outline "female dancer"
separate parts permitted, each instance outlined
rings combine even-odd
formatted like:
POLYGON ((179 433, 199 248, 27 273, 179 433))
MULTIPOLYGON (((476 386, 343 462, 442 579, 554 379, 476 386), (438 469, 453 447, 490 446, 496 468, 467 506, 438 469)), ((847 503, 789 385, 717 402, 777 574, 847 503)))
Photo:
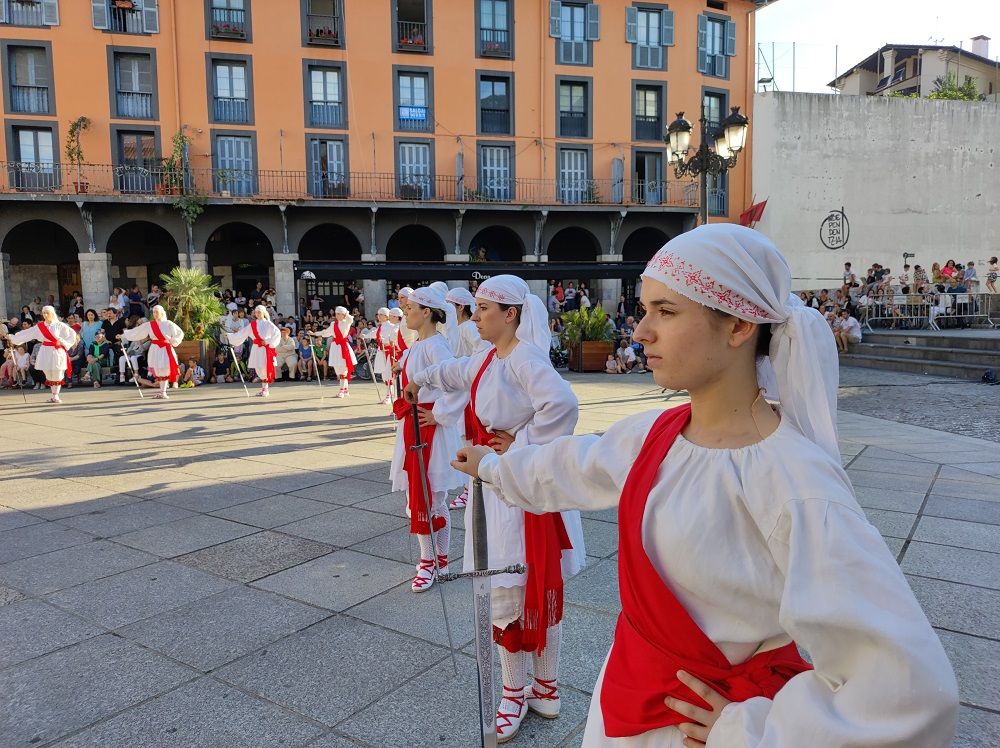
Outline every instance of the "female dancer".
MULTIPOLYGON (((445 299, 455 307, 457 325, 452 332, 449 341, 456 358, 468 357, 480 349, 490 347, 482 341, 475 323, 471 320, 476 302, 472 294, 466 288, 455 288, 448 291, 445 299)), ((471 404, 466 404, 463 435, 465 445, 471 444, 470 435, 474 433, 472 422, 473 415, 471 404)), ((449 509, 462 509, 467 505, 469 486, 468 481, 461 494, 449 504, 449 509)))
POLYGON ((7 336, 10 345, 15 346, 34 340, 42 343, 34 364, 35 369, 44 373, 46 386, 50 387, 51 397, 45 402, 53 404, 62 403, 59 394, 64 381, 72 377, 72 366, 66 352, 77 341, 77 334, 70 326, 58 320, 54 307, 45 305, 41 310, 41 319, 32 327, 7 336))
POLYGON ((274 383, 276 348, 281 339, 280 329, 270 321, 270 316, 264 305, 259 305, 254 308, 250 324, 233 333, 226 333, 231 346, 241 344, 249 337, 253 343, 247 364, 249 368, 254 370, 261 383, 261 390, 257 393, 256 397, 268 397, 270 384, 274 383))
POLYGON ((362 333, 362 338, 374 340, 378 348, 373 363, 373 376, 380 376, 387 389, 383 404, 391 404, 392 375, 392 367, 395 360, 393 353, 395 340, 398 334, 398 326, 389 320, 389 308, 383 307, 376 312, 376 326, 362 333))
POLYGON ((147 367, 152 379, 159 384, 160 390, 153 398, 157 399, 168 399, 166 391, 170 384, 177 382, 179 375, 179 368, 174 348, 183 341, 184 333, 177 325, 167 319, 166 310, 160 305, 155 305, 151 311, 152 320, 122 332, 122 340, 127 341, 140 341, 148 338, 151 344, 147 354, 147 367))
POLYGON ((357 360, 349 341, 349 334, 354 320, 345 307, 339 306, 335 308, 335 318, 326 329, 318 332, 310 333, 315 337, 327 337, 332 338, 329 353, 329 364, 340 380, 340 388, 337 398, 344 398, 349 396, 349 384, 352 377, 357 360))
MULTIPOLYGON (((498 743, 513 739, 529 709, 549 719, 559 716, 558 668, 563 604, 563 577, 578 573, 585 561, 582 527, 578 512, 533 514, 503 504, 488 486, 484 491, 489 543, 489 560, 491 569, 527 561, 527 574, 492 576, 493 635, 498 645, 503 676, 503 697, 497 711, 498 743), (528 653, 532 653, 534 681, 527 690, 528 653)), ((409 400, 418 385, 464 394, 470 392, 474 412, 472 442, 501 453, 514 452, 528 444, 543 444, 574 432, 579 408, 572 390, 553 368, 548 355, 549 334, 546 309, 521 278, 500 274, 485 281, 477 288, 475 322, 484 340, 492 344, 468 357, 429 367, 413 375, 406 394, 409 400)), ((466 567, 472 560, 471 533, 466 533, 466 567)))
POLYGON ((837 355, 824 319, 790 295, 791 277, 785 260, 766 236, 740 225, 710 224, 677 236, 654 255, 643 275, 641 300, 648 312, 636 329, 659 387, 690 391, 691 405, 626 418, 601 435, 570 437, 497 455, 479 445, 463 449, 455 465, 495 486, 505 501, 532 511, 619 506, 619 581, 622 606, 613 644, 592 699, 583 745, 678 748, 682 745, 833 748, 887 746, 938 747, 950 744, 957 713, 957 688, 950 664, 891 553, 858 505, 840 459, 836 426, 837 355), (780 406, 772 406, 762 397, 761 378, 776 382, 780 406), (810 656, 811 666, 799 656, 796 644, 810 656))
MULTIPOLYGON (((458 428, 468 393, 446 394, 435 388, 425 386, 416 390, 414 401, 418 405, 421 443, 429 445, 423 452, 431 509, 428 517, 422 487, 418 453, 412 449, 416 442, 411 415, 412 408, 401 399, 395 401, 394 410, 398 423, 394 454, 390 469, 394 490, 406 490, 411 533, 418 536, 420 559, 410 588, 415 592, 423 592, 434 584, 438 572, 447 568, 450 539, 450 520, 446 501, 448 491, 461 486, 465 478, 450 466, 450 460, 460 446, 458 428)), ((417 333, 418 339, 404 352, 400 367, 403 386, 426 368, 453 358, 445 337, 437 332, 436 324, 445 322, 447 303, 442 295, 428 288, 415 290, 407 303, 406 315, 410 329, 417 333)))

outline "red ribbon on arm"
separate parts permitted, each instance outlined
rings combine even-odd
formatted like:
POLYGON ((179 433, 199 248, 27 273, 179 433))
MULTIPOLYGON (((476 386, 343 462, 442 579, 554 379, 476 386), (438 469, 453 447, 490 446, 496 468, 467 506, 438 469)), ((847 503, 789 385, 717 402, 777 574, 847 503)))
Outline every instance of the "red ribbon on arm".
MULTIPOLYGON (((572 545, 559 512, 539 514, 524 511, 524 542, 527 567, 523 617, 518 626, 513 625, 504 630, 494 629, 494 639, 510 651, 529 651, 540 652, 545 648, 547 640, 547 628, 561 621, 563 613, 563 585, 561 559, 563 551, 572 549, 572 545)), ((472 384, 470 395, 472 415, 471 428, 466 435, 474 445, 488 446, 494 434, 485 428, 475 412, 478 387, 482 377, 497 353, 494 347, 487 355, 472 384)))
POLYGON ((346 379, 349 380, 353 377, 354 368, 351 357, 350 347, 347 338, 339 327, 339 322, 333 321, 334 335, 334 342, 340 347, 340 351, 345 363, 346 369, 346 379))
POLYGON ((274 382, 275 378, 275 368, 276 350, 265 342, 258 332, 257 325, 257 321, 254 320, 250 322, 253 335, 253 344, 264 349, 266 358, 266 382, 270 384, 274 382))
POLYGON ((73 370, 71 358, 68 354, 68 350, 61 343, 43 321, 37 324, 39 330, 45 339, 43 346, 53 347, 66 353, 66 380, 71 379, 73 370))
MULTIPOLYGON (((179 376, 179 369, 174 348, 165 338, 162 333, 156 320, 151 320, 149 322, 152 335, 150 339, 152 344, 164 349, 166 349, 170 366, 168 382, 176 382, 179 376)), ((157 380, 163 379, 156 373, 157 380)))
POLYGON ((676 678, 677 670, 683 670, 708 684, 730 701, 743 701, 760 695, 771 699, 789 679, 812 667, 801 658, 794 643, 758 654, 741 664, 731 665, 719 648, 708 638, 660 576, 645 552, 642 541, 642 521, 647 500, 659 469, 674 441, 690 420, 690 404, 663 412, 650 430, 624 484, 619 507, 619 582, 622 607, 602 684, 601 707, 607 737, 627 737, 691 720, 668 708, 663 701, 668 695, 706 709, 711 707, 676 678))

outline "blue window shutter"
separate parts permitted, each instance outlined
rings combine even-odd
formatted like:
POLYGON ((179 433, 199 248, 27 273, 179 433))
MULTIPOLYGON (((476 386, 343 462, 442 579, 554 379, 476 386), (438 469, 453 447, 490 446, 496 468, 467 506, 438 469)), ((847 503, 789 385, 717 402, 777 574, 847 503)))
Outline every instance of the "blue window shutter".
POLYGON ((106 0, 92 0, 92 24, 95 29, 109 29, 109 9, 106 0))
POLYGON ((0 2, 0 23, 7 23, 7 8, 6 3, 0 2))
POLYGON ((710 73, 710 63, 707 50, 708 18, 704 15, 699 15, 697 23, 698 38, 697 61, 698 72, 705 74, 710 73))
POLYGON ((54 26, 59 25, 59 17, 58 0, 42 0, 43 22, 46 25, 54 26))
POLYGON ((731 57, 736 55, 736 35, 737 31, 735 22, 731 21, 725 21, 725 55, 731 57))
POLYGON ((649 67, 653 69, 663 69, 663 62, 664 52, 662 46, 657 46, 655 47, 649 47, 649 67))
POLYGON ((615 158, 612 162, 612 193, 611 198, 613 203, 622 203, 624 200, 624 161, 620 158, 615 158))
POLYGON ((674 39, 674 14, 672 10, 665 9, 661 11, 661 45, 666 46, 673 46, 675 42, 674 39))
POLYGON ((634 7, 626 7, 626 43, 637 43, 638 33, 637 35, 638 13, 638 9, 634 7))
POLYGON ((598 5, 591 3, 586 6, 586 40, 591 41, 599 40, 600 36, 600 11, 598 5))
POLYGON ((143 28, 146 33, 159 33, 159 24, 157 0, 142 0, 143 28))
POLYGON ((727 64, 728 66, 727 58, 723 55, 714 55, 714 68, 713 75, 720 77, 726 77, 727 73, 727 64))
POLYGON ((549 21, 550 23, 549 36, 555 38, 561 38, 561 2, 558 0, 550 0, 550 16, 549 21))

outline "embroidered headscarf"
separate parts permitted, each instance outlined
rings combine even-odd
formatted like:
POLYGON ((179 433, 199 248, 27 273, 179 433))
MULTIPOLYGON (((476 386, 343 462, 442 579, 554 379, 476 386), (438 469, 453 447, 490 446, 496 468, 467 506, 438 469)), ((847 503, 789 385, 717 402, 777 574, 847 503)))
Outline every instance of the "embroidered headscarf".
POLYGON ((447 283, 440 281, 436 281, 429 284, 429 287, 439 292, 442 296, 446 296, 449 290, 447 283))
POLYGON ((270 315, 266 307, 262 305, 257 305, 253 310, 255 314, 260 312, 261 316, 260 319, 270 321, 270 315))
POLYGON ((349 326, 353 326, 354 318, 345 307, 341 306, 337 306, 335 309, 335 314, 341 314, 345 315, 345 319, 348 323, 349 326))
POLYGON ((500 304, 520 306, 520 322, 514 334, 519 340, 530 343, 547 352, 551 343, 551 333, 548 323, 548 315, 545 305, 536 295, 532 294, 526 282, 518 276, 504 274, 491 277, 479 285, 475 297, 500 304))
MULTIPOLYGON (((469 291, 463 287, 456 287, 448 291, 445 297, 446 301, 451 305, 461 305, 467 308, 471 315, 472 309, 475 305, 475 299, 469 291)), ((456 311, 456 324, 449 336, 449 341, 454 352, 458 350, 461 342, 461 334, 457 322, 457 309, 456 311)))
POLYGON ((443 324, 439 323, 437 328, 451 345, 452 336, 457 328, 457 314, 453 305, 446 301, 444 294, 432 286, 417 288, 411 295, 410 299, 421 306, 441 310, 445 315, 447 321, 443 324))
POLYGON ((781 402, 784 412, 806 436, 840 462, 836 421, 839 368, 835 345, 826 322, 818 311, 806 306, 791 290, 791 273, 786 261, 771 240, 758 231, 734 224, 719 223, 700 226, 671 240, 653 256, 642 275, 660 282, 693 301, 756 324, 770 324, 772 335, 768 356, 758 360, 758 382, 767 389, 768 396, 781 402))

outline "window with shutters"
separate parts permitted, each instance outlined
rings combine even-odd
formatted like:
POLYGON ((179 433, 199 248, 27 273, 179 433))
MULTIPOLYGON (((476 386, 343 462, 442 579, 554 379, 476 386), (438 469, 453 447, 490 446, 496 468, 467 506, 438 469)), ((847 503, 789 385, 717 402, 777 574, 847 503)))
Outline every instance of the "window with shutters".
POLYGON ((96 28, 116 33, 141 34, 159 33, 159 15, 158 0, 91 0, 92 25, 96 28))
POLYGON ((480 75, 479 80, 478 104, 479 114, 479 131, 483 134, 512 134, 511 99, 511 82, 509 76, 480 75))
POLYGON ((36 0, 32 2, 24 2, 20 0, 0 0, 0 24, 5 24, 13 26, 22 26, 39 27, 59 25, 59 0, 36 0))
POLYGON ((636 85, 634 89, 634 140, 662 141, 664 128, 663 114, 664 110, 662 85, 636 85))
POLYGON ((395 51, 404 52, 430 53, 432 49, 431 44, 431 19, 430 6, 431 0, 390 0, 394 26, 394 37, 395 51))
POLYGON ((248 196, 254 194, 256 187, 256 174, 254 164, 254 147, 252 137, 220 134, 215 136, 213 186, 214 191, 233 196, 248 196))
POLYGON ((154 69, 151 54, 115 53, 114 58, 115 86, 115 116, 119 118, 154 119, 153 101, 154 93, 154 69))
POLYGON ((12 130, 14 163, 9 165, 11 182, 16 189, 28 191, 40 191, 53 189, 58 186, 58 166, 53 145, 54 139, 52 130, 48 128, 14 127, 12 130))
POLYGON ((664 189, 663 170, 663 157, 660 152, 642 151, 635 151, 633 159, 632 188, 632 202, 650 205, 656 205, 662 202, 664 189))
MULTIPOLYGON (((726 116, 727 108, 727 95, 721 92, 707 91, 703 93, 703 111, 706 118, 710 142, 714 142, 714 134, 721 126, 722 119, 726 116)), ((708 204, 708 214, 713 215, 728 215, 728 195, 726 173, 717 175, 707 174, 708 204)))
POLYGON ((555 3, 559 7, 558 23, 559 31, 557 45, 557 61, 562 64, 578 64, 585 65, 590 63, 591 53, 591 41, 598 37, 591 33, 590 25, 597 25, 593 19, 597 17, 598 6, 591 4, 555 3))
POLYGON ((156 137, 153 131, 132 131, 118 130, 116 139, 117 145, 115 172, 118 191, 126 193, 153 193, 161 179, 160 159, 156 150, 156 137))
POLYGON ((666 69, 666 48, 674 44, 674 12, 665 8, 632 7, 626 9, 626 41, 633 45, 633 68, 661 70, 666 69))
POLYGON ((250 13, 249 0, 208 0, 207 12, 210 37, 215 38, 233 40, 248 40, 250 27, 249 20, 250 13))
POLYGON ((558 137, 590 137, 589 94, 589 83, 584 81, 567 81, 561 80, 558 84, 558 137))
POLYGON ((482 144, 479 149, 479 159, 478 192, 480 196, 491 201, 506 202, 511 200, 514 194, 514 183, 512 171, 512 148, 508 145, 488 145, 482 144))
POLYGON ((344 138, 313 138, 309 140, 310 192, 314 197, 343 198, 349 197, 349 184, 347 162, 347 146, 344 138))
POLYGON ((433 176, 431 147, 428 142, 398 142, 397 149, 397 175, 399 196, 403 199, 427 199, 433 197, 433 176))
POLYGON ((401 131, 416 132, 433 131, 433 120, 431 108, 430 74, 421 72, 397 71, 396 100, 396 129, 401 131))
POLYGON ((557 191, 559 201, 563 203, 577 204, 591 201, 595 194, 595 188, 590 178, 589 163, 589 151, 585 149, 559 148, 557 191))
POLYGON ((13 113, 25 113, 48 114, 53 113, 54 98, 51 94, 51 66, 46 47, 15 46, 7 46, 7 79, 9 87, 9 111, 13 113))
POLYGON ((302 4, 304 42, 309 45, 343 47, 344 43, 343 10, 342 0, 301 0, 302 4))
POLYGON ((340 128, 345 127, 344 85, 342 68, 332 67, 310 66, 309 71, 309 88, 308 95, 309 117, 309 125, 313 127, 323 127, 340 128))
POLYGON ((242 61, 212 60, 213 95, 212 110, 213 122, 247 124, 252 123, 250 96, 250 86, 248 64, 242 61))
POLYGON ((698 16, 698 71, 703 74, 714 77, 729 78, 729 59, 736 55, 736 23, 723 17, 713 16, 703 14, 698 16))
POLYGON ((511 7, 511 0, 478 0, 477 12, 478 16, 478 48, 480 56, 508 58, 512 56, 512 45, 510 21, 511 7))

